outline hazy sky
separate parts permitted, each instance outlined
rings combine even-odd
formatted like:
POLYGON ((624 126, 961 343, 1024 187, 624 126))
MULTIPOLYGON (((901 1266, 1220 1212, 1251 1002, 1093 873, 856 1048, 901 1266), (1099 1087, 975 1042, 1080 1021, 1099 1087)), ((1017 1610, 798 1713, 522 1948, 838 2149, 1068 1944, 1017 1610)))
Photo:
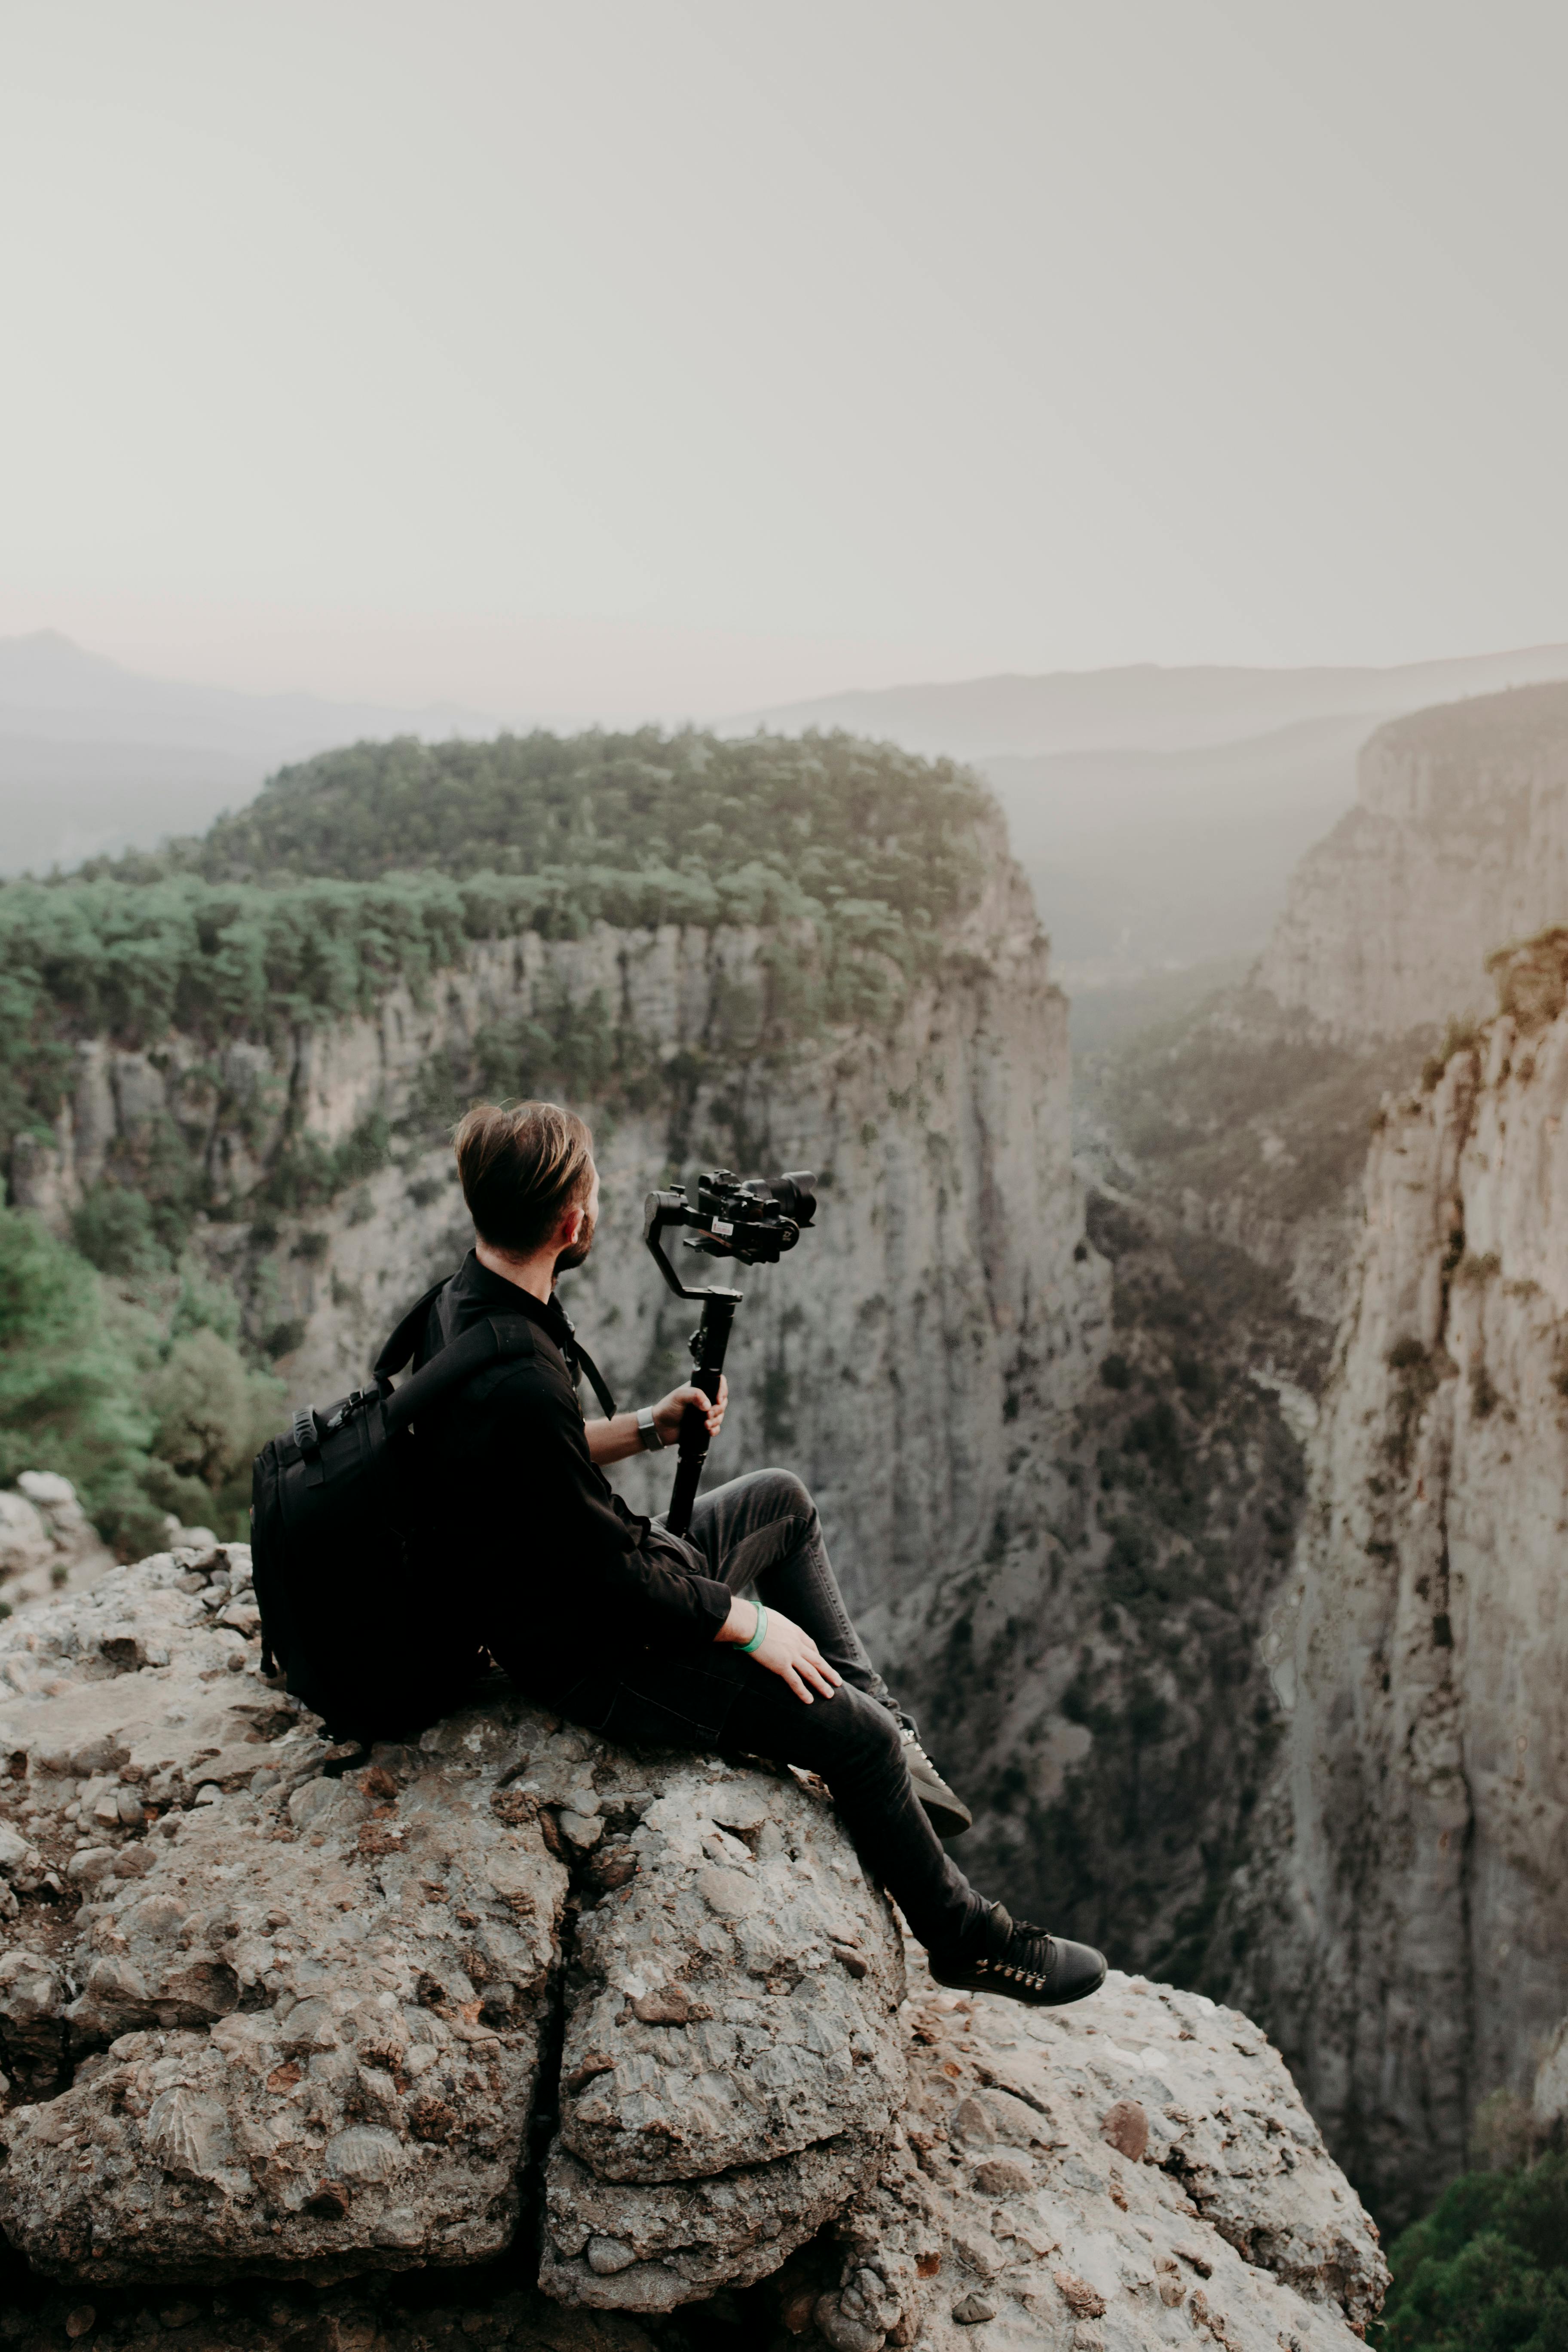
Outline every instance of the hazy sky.
POLYGON ((509 713, 715 712, 857 682, 1134 661, 1388 661, 1568 637, 1566 12, 1500 0, 1032 0, 1032 5, 623 0, 269 0, 264 8, 167 0, 0 0, 1 631, 55 625, 140 667, 235 684, 466 701, 509 713))

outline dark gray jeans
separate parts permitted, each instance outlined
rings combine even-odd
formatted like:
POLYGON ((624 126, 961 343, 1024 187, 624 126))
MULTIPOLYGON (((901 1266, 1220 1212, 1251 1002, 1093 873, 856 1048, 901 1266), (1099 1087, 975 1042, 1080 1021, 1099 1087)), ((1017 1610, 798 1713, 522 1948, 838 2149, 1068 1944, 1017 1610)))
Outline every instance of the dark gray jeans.
POLYGON ((799 1700, 782 1679, 730 1644, 715 1644, 696 1660, 655 1658, 578 1683, 553 1701, 562 1712, 624 1745, 683 1747, 762 1756, 812 1770, 826 1782, 867 1866, 899 1904, 915 1937, 929 1948, 952 1948, 986 1907, 941 1845, 910 1785, 901 1737, 904 1718, 853 1629, 829 1561, 816 1506, 802 1482, 787 1471, 768 1468, 731 1481, 699 1497, 689 1537, 704 1556, 709 1574, 740 1593, 752 1587, 760 1601, 799 1622, 844 1680, 831 1699, 799 1700))

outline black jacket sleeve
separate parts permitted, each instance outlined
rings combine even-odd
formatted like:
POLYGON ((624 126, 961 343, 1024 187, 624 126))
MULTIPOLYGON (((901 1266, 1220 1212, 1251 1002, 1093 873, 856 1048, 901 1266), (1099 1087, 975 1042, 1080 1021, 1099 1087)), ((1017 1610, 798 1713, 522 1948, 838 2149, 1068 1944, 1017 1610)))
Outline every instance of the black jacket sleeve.
POLYGON ((727 1587, 706 1575, 695 1549, 629 1511, 590 1456, 583 1415, 566 1382, 546 1365, 532 1360, 513 1368, 489 1399, 486 1462, 493 1519, 517 1528, 524 1575, 542 1578, 550 1588, 544 1614, 577 1618, 584 1637, 623 1648, 642 1644, 668 1653, 689 1653, 711 1643, 728 1617, 732 1597, 727 1587))

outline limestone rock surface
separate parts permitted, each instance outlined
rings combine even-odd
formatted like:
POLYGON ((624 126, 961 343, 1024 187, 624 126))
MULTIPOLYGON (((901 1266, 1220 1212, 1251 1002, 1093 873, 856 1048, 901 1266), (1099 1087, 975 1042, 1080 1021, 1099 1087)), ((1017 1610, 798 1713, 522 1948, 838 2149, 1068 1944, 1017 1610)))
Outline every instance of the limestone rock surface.
POLYGON ((1279 2055, 1246 2018, 1203 1999, 1112 1973, 1098 1999, 1056 2012, 939 1991, 911 1951, 910 2103, 877 2179, 836 2224, 840 2277, 813 2305, 813 2326, 835 2352, 876 2352, 884 2343, 951 2352, 964 2345, 1136 2352, 1206 2335, 1233 2352, 1295 2346, 1302 2352, 1347 2351, 1379 2307, 1387 2276, 1375 2230, 1325 2148, 1279 2055))
POLYGON ((1432 709, 1394 721, 1373 733, 1359 757, 1357 803, 1301 862, 1255 978, 1279 1003, 1347 1043, 1397 1035, 1490 1011, 1487 956, 1568 916, 1568 689, 1550 684, 1432 709))
POLYGON ((247 1552, 216 1546, 163 1554, 0 1628, 0 1662, 27 1665, 0 1708, 0 2042, 6 2075, 0 2230, 31 2268, 16 2273, 3 2339, 23 2350, 112 2314, 110 2336, 198 2326, 204 2352, 511 2343, 525 2352, 656 2352, 695 2314, 743 2346, 784 2336, 837 2352, 979 2343, 1118 2351, 1189 2339, 1195 2325, 1222 2345, 1341 2352, 1378 2299, 1376 2238, 1273 2053, 1242 2016, 1114 1976, 1097 2001, 1047 2014, 937 1991, 866 1877, 824 1794, 792 1773, 693 1756, 622 1751, 522 1704, 505 1687, 406 1746, 336 1751, 260 1678, 247 1552))
POLYGON ((514 1703, 437 1727, 418 1749, 381 1750, 373 1768, 333 1779, 322 1740, 258 1679, 247 1555, 229 1546, 205 1562, 177 1554, 114 1573, 83 1601, 29 1622, 14 1654, 44 1679, 0 1715, 0 1742, 28 1800, 19 1885, 39 1900, 20 1908, 0 2007, 0 2036, 27 2097, 5 2116, 0 2225, 34 2263, 86 2282, 197 2276, 252 2266, 330 2273, 365 2263, 474 2261, 508 2244, 517 2225, 519 2156, 532 2108, 565 1874, 534 1820, 503 1820, 490 1800, 542 1728, 514 1703))
POLYGON ((47 1599, 59 1591, 94 1580, 112 1565, 111 1556, 87 1517, 69 1480, 54 1472, 26 1471, 19 1475, 14 1488, 0 1489, 0 1595, 12 1610, 47 1599))
POLYGON ((600 1898, 579 1915, 566 1986, 559 2137, 548 2168, 543 2284, 564 2300, 616 2308, 658 2309, 769 2272, 868 2179, 903 2097, 906 2070, 896 2013, 903 1990, 903 1958, 889 1906, 868 1887, 828 1804, 793 1778, 693 1760, 650 1775, 607 1753, 596 1774, 599 1810, 624 1832, 595 1860, 600 1898))
POLYGON ((540 2069, 565 2000, 562 2144, 552 2163, 547 2268, 571 2299, 659 2309, 773 2268, 871 2175, 902 2094, 901 1952, 887 1903, 873 1892, 825 1795, 784 1773, 673 1754, 632 1757, 538 1712, 499 1684, 493 1699, 437 1725, 415 1745, 338 1751, 258 1676, 258 1620, 243 1546, 162 1554, 0 1630, 0 2055, 6 2070, 0 2227, 37 2268, 89 2284, 266 2272, 316 2279, 415 2264, 484 2262, 512 2244, 534 2123, 550 2119, 540 2069))
POLYGON ((1401 2223, 1426 2209, 1439 2182, 1465 2168, 1475 2107, 1500 2089, 1528 2102, 1539 2052, 1568 2008, 1568 1901, 1562 1864, 1568 1801, 1568 1626, 1562 1572, 1568 1518, 1568 962, 1562 940, 1510 957, 1500 975, 1505 1006, 1429 1089, 1390 1105, 1367 1161, 1364 1233, 1320 1426, 1309 1445, 1310 1491, 1300 1546, 1264 1638, 1289 1725, 1276 1780, 1260 1810, 1252 1863, 1231 1896, 1242 2000, 1275 2032, 1346 2169, 1401 2223))

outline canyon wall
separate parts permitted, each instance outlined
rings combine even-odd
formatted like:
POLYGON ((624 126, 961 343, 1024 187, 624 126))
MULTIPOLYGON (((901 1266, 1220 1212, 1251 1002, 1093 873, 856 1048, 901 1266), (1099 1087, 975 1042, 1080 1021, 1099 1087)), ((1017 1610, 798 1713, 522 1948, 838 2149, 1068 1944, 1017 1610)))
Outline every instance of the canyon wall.
POLYGON ((1372 737, 1359 759, 1357 803, 1298 867, 1286 907, 1253 978, 1289 1012, 1305 1013, 1322 1034, 1353 1044, 1481 1014, 1491 1006, 1485 959, 1499 948, 1531 936, 1568 911, 1568 688, 1548 684, 1438 708, 1389 724, 1372 737))
POLYGON ((1310 1445, 1310 1498, 1294 1566, 1264 1639, 1287 1720, 1284 1752, 1224 1923, 1244 1956, 1232 1992, 1268 2020, 1338 2157, 1389 2221, 1408 2220, 1467 2159, 1476 2106, 1499 2088, 1527 2096, 1542 2045, 1568 2006, 1568 1888, 1562 1866, 1568 1811, 1568 1622, 1563 1567, 1568 1501, 1568 959, 1562 934, 1509 956, 1498 972, 1503 1007, 1431 1087, 1389 1106, 1367 1162, 1365 1225, 1320 1423, 1310 1445))
MULTIPOLYGON (((594 1260, 563 1286, 563 1300, 621 1400, 642 1402, 686 1376, 696 1311, 667 1291, 639 1240, 644 1192, 705 1165, 816 1168, 823 1183, 817 1226, 780 1266, 739 1275, 746 1297, 731 1348, 732 1407, 710 1476, 783 1460, 801 1470, 819 1496, 846 1586, 862 1601, 980 1551, 1023 1420, 1052 1422, 1072 1404, 1103 1341, 1106 1270, 1084 1242, 1082 1199, 1071 1170, 1067 1016, 1028 894, 996 819, 984 833, 985 878, 977 903, 943 932, 940 963, 905 986, 897 1019, 833 1029, 764 1058, 753 1035, 769 958, 810 961, 811 927, 628 929, 599 922, 575 940, 521 937, 476 943, 417 1000, 405 986, 389 990, 373 1017, 212 1048, 177 1034, 138 1054, 97 1038, 80 1047, 78 1084, 51 1139, 22 1138, 13 1157, 13 1196, 58 1224, 108 1168, 138 1175, 172 1136, 199 1166, 217 1214, 197 1221, 195 1245, 244 1299, 251 1337, 269 1343, 294 1399, 327 1402, 358 1382, 404 1307, 459 1259, 471 1239, 441 1128, 489 1076, 494 1086, 498 1044, 574 1012, 636 1045, 637 1082, 613 1085, 591 1071, 552 1086, 595 1118, 605 1199, 594 1260), (303 1212, 221 1215, 265 1180, 287 1136, 338 1171, 335 1196, 303 1212)), ((670 1462, 637 1460, 616 1473, 628 1498, 651 1510, 668 1500, 670 1462)), ((728 1278, 708 1260, 680 1251, 689 1279, 728 1278)))

